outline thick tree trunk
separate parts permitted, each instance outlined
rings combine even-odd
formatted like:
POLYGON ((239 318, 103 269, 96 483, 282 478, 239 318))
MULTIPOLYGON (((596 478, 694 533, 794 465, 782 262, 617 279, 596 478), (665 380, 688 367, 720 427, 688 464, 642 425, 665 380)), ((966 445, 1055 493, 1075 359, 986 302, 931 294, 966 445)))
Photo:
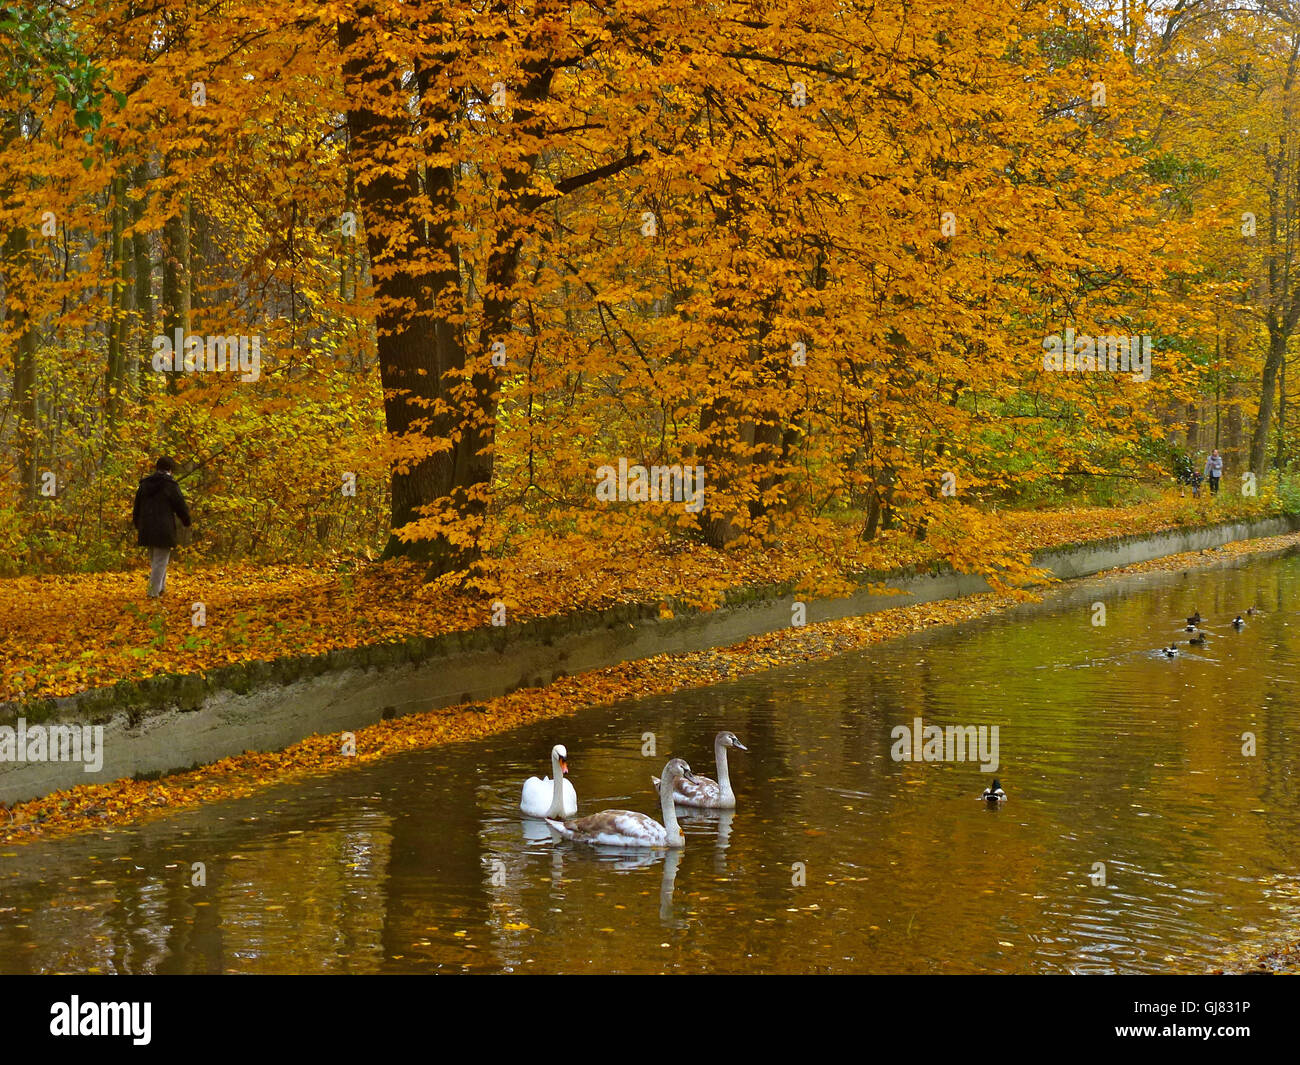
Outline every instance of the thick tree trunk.
POLYGON ((356 176, 356 197, 364 223, 376 301, 377 345, 387 431, 415 456, 394 466, 391 473, 391 536, 383 555, 430 558, 430 539, 405 541, 397 534, 449 494, 455 458, 447 450, 433 450, 434 441, 450 443, 451 427, 435 412, 446 403, 444 374, 465 365, 462 337, 449 321, 451 308, 435 312, 437 293, 459 305, 460 271, 458 249, 450 233, 454 178, 447 167, 430 167, 426 173, 428 194, 437 220, 427 224, 420 215, 420 174, 400 146, 410 133, 405 108, 411 89, 403 84, 401 66, 378 46, 373 30, 374 6, 364 5, 357 10, 357 22, 342 22, 338 33, 344 55, 343 74, 350 101, 348 114, 349 150, 356 176), (420 261, 437 263, 436 268, 420 267, 420 261))
MULTIPOLYGON (((700 517, 700 527, 705 541, 718 549, 737 539, 743 529, 766 517, 769 510, 770 495, 780 483, 781 446, 784 417, 772 409, 745 410, 739 402, 729 396, 715 399, 701 411, 700 428, 709 441, 704 450, 705 471, 714 495, 727 494, 729 501, 707 504, 700 517)), ((776 300, 764 299, 755 335, 747 350, 748 359, 764 386, 785 373, 780 358, 767 350, 776 300)))
MULTIPOLYGON (((490 499, 500 374, 490 363, 491 344, 507 340, 512 328, 515 285, 527 218, 542 203, 527 190, 537 158, 532 154, 503 169, 498 190, 498 216, 513 219, 495 235, 485 270, 480 328, 472 353, 464 330, 450 323, 467 317, 455 225, 455 173, 449 165, 424 165, 422 174, 410 148, 409 100, 417 87, 426 130, 419 154, 425 162, 444 154, 449 130, 462 120, 464 100, 448 92, 443 68, 416 70, 416 86, 404 82, 401 63, 380 46, 372 27, 380 20, 374 4, 364 4, 339 29, 348 102, 349 149, 375 286, 377 341, 387 429, 410 458, 394 466, 391 475, 391 535, 384 554, 426 560, 433 575, 463 570, 480 556, 480 535, 490 499), (424 517, 438 520, 432 531, 404 540, 398 531, 424 517)), ((542 131, 531 107, 549 95, 554 69, 544 59, 524 66, 525 81, 514 89, 513 124, 537 139, 542 131)))
MULTIPOLYGON (((738 455, 741 449, 751 446, 754 441, 754 423, 743 418, 738 403, 729 398, 718 398, 705 406, 700 415, 700 429, 709 441, 702 450, 702 461, 708 486, 705 499, 716 499, 724 493, 730 495, 738 490, 741 478, 738 455)), ((721 550, 739 537, 743 529, 742 512, 738 507, 720 502, 707 503, 699 517, 701 534, 706 543, 721 550)))

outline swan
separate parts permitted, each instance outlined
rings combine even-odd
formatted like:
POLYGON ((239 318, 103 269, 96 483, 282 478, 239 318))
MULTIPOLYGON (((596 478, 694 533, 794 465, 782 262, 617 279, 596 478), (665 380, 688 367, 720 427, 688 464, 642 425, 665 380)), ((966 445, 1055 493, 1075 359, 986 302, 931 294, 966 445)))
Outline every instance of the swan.
POLYGON ((531 777, 524 782, 519 809, 527 816, 538 818, 561 817, 572 817, 577 811, 576 789, 564 776, 568 771, 566 747, 556 744, 551 751, 552 776, 545 778, 531 777))
POLYGON ((558 821, 547 817, 547 824, 564 839, 601 846, 655 848, 679 848, 684 846, 685 838, 676 818, 673 796, 674 787, 683 779, 692 781, 696 779, 685 760, 674 758, 667 763, 661 776, 666 785, 661 795, 663 825, 643 813, 615 809, 607 810, 575 820, 558 821))
MULTIPOLYGON (((705 776, 696 776, 691 780, 681 779, 672 793, 675 803, 687 807, 721 809, 735 809, 736 798, 730 782, 726 750, 731 747, 744 752, 749 751, 731 731, 721 731, 715 736, 714 750, 718 773, 717 782, 705 776)), ((651 778, 657 791, 661 791, 659 778, 651 778)))

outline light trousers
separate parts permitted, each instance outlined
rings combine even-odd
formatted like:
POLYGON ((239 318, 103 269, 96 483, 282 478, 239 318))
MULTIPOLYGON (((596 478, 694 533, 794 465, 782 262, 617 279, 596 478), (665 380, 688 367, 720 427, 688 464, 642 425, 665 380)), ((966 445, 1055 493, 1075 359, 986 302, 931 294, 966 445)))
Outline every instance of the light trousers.
POLYGON ((148 597, 161 597, 165 589, 166 573, 171 549, 163 547, 151 547, 150 552, 150 560, 151 564, 148 591, 148 597))

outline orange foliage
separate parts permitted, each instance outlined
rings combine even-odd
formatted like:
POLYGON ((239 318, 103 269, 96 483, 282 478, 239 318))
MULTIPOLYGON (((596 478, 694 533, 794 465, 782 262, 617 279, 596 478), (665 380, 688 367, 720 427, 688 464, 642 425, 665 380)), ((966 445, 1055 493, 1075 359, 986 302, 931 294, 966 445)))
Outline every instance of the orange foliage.
POLYGON ((1026 554, 1039 549, 1163 529, 1267 509, 1268 500, 1189 501, 1172 496, 1160 502, 1129 509, 1092 508, 979 516, 977 523, 954 531, 938 525, 928 542, 895 532, 864 543, 852 526, 821 521, 763 548, 723 551, 664 538, 648 544, 632 541, 605 555, 579 535, 521 541, 517 555, 463 588, 446 581, 428 584, 419 565, 399 561, 358 565, 350 560, 328 567, 175 564, 163 602, 145 601, 143 572, 17 578, 0 582, 0 699, 68 694, 158 674, 200 672, 230 663, 302 655, 487 626, 494 600, 505 603, 508 623, 630 603, 677 603, 709 610, 720 604, 726 591, 786 584, 803 597, 844 595, 857 586, 853 574, 933 566, 956 556, 967 571, 985 573, 997 588, 1020 586, 1035 578, 1026 554), (191 604, 202 602, 207 624, 195 628, 191 604))

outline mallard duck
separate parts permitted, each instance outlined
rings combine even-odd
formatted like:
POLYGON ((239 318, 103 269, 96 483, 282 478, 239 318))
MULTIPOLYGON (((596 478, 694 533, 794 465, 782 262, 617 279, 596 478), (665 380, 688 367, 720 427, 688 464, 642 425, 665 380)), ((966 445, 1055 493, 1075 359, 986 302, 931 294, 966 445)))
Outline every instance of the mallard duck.
POLYGON ((1197 627, 1193 624, 1189 624, 1185 627, 1184 631, 1190 633, 1197 631, 1197 627))
POLYGON ((1198 609, 1193 615, 1188 617, 1187 620, 1188 625, 1195 626, 1200 624, 1202 620, 1198 609))
POLYGON ((1199 646, 1206 643, 1206 634, 1198 630, 1196 635, 1188 641, 1190 645, 1199 646))
POLYGON ((1171 658, 1177 656, 1179 652, 1175 643, 1171 641, 1171 645, 1167 648, 1162 648, 1162 653, 1167 657, 1171 658))
MULTIPOLYGON (((731 748, 744 752, 749 751, 731 731, 721 731, 716 735, 714 744, 715 760, 719 773, 717 781, 697 774, 692 781, 681 777, 673 794, 674 801, 679 805, 696 808, 735 809, 736 798, 730 782, 726 749, 731 748)), ((657 791, 661 790, 660 778, 651 777, 657 791)))
POLYGON ((1245 612, 1246 616, 1253 616, 1259 613, 1258 609, 1253 606, 1247 608, 1245 612))
POLYGON ((1232 623, 1234 628, 1241 629, 1246 624, 1239 613, 1234 619, 1232 623))
POLYGON ((991 804, 1000 803, 1007 800, 1007 795, 1002 788, 998 779, 994 778, 991 785, 982 793, 981 799, 991 804))

